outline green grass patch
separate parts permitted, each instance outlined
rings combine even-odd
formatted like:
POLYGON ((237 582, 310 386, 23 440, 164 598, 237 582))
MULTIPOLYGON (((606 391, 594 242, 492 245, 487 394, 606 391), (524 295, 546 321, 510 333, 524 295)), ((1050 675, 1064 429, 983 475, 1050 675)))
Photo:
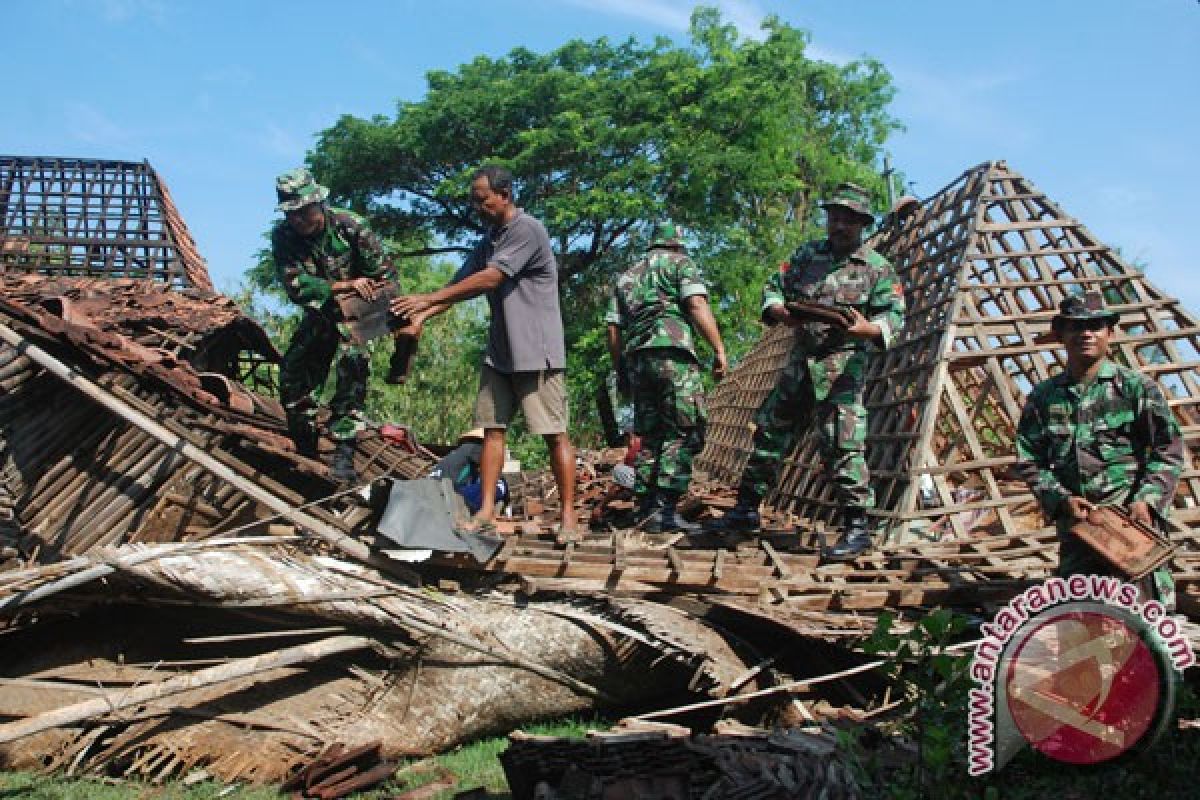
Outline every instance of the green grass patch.
POLYGON ((157 786, 128 781, 108 782, 91 778, 64 778, 59 776, 24 773, 0 773, 0 799, 19 798, 23 800, 132 800, 217 800, 217 798, 239 800, 277 800, 283 796, 273 788, 237 788, 227 794, 221 795, 228 787, 208 782, 185 788, 180 782, 157 786))

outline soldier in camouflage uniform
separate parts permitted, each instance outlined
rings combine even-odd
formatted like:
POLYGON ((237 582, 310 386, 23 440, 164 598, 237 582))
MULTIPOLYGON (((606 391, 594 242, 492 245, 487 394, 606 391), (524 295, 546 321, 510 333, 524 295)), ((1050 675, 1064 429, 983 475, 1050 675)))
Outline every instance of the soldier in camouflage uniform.
POLYGON ((827 239, 802 245, 768 282, 764 290, 762 317, 766 325, 784 324, 794 329, 795 343, 775 386, 755 416, 754 448, 739 485, 737 505, 713 526, 719 530, 758 529, 760 522, 757 508, 779 474, 779 462, 808 427, 816 425, 820 453, 835 488, 835 499, 844 510, 842 538, 824 554, 831 559, 851 558, 871 547, 866 511, 875 506, 865 459, 867 413, 863 403, 864 377, 871 352, 889 348, 903 327, 905 311, 904 291, 890 263, 861 242, 863 231, 873 220, 866 189, 843 182, 824 206, 827 213, 827 239), (854 322, 845 330, 819 323, 795 320, 784 305, 793 301, 817 302, 850 310, 854 322))
POLYGON ((271 236, 273 258, 281 281, 289 298, 303 309, 303 316, 283 357, 280 379, 282 401, 286 411, 290 433, 300 453, 314 458, 317 453, 316 417, 319 392, 327 377, 331 363, 336 363, 337 384, 331 405, 330 433, 338 443, 331 470, 336 479, 349 482, 356 480, 353 464, 356 435, 361 430, 369 375, 368 354, 363 346, 351 343, 334 295, 341 292, 356 292, 369 301, 376 297, 379 281, 393 278, 379 239, 359 215, 327 206, 328 190, 316 182, 307 169, 300 168, 280 175, 277 180, 278 208, 286 217, 274 226, 271 236))
POLYGON ((679 228, 669 222, 658 225, 646 255, 618 277, 606 316, 609 349, 621 383, 632 393, 635 430, 643 442, 636 464, 635 496, 641 509, 653 511, 643 524, 648 531, 684 530, 691 527, 677 515, 677 503, 690 484, 692 459, 702 448, 705 422, 704 398, 699 365, 693 341, 693 325, 714 349, 713 376, 720 381, 727 367, 723 342, 708 303, 708 293, 699 269, 683 251, 679 228))
MULTIPOLYGON (((1162 528, 1168 516, 1185 457, 1182 434, 1161 390, 1152 379, 1109 360, 1106 353, 1120 315, 1106 309, 1100 291, 1066 297, 1051 324, 1067 352, 1067 371, 1036 386, 1027 399, 1017 431, 1018 474, 1028 483, 1048 519, 1056 523, 1060 544, 1059 574, 1112 574, 1112 568, 1069 531, 1074 522, 1085 518, 1094 506, 1123 505, 1135 520, 1162 528)), ((1143 588, 1168 604, 1173 601, 1173 587, 1168 572, 1159 569, 1143 588)))

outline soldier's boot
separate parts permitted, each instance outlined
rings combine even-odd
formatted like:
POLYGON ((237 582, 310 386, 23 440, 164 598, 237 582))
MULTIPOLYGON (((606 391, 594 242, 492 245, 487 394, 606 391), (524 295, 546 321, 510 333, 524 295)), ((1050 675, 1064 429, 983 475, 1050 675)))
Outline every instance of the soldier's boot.
POLYGON ((678 504, 682 493, 660 490, 653 495, 653 505, 651 513, 644 521, 641 526, 643 530, 654 533, 669 532, 695 532, 699 527, 683 519, 678 512, 678 504))
POLYGON ((844 513, 842 534, 838 542, 824 552, 825 561, 844 561, 851 560, 871 549, 872 543, 866 510, 860 507, 848 507, 844 513))
POLYGON ((758 531, 761 527, 761 520, 758 508, 761 498, 739 489, 738 498, 734 507, 717 519, 708 520, 703 523, 704 530, 719 533, 737 532, 741 531, 750 532, 758 531))
POLYGON ((354 458, 356 443, 354 439, 344 439, 338 441, 334 454, 330 469, 332 477, 339 482, 349 484, 357 482, 358 478, 354 465, 354 458))
POLYGON ((288 423, 289 435, 293 442, 299 455, 312 459, 316 459, 318 455, 318 434, 316 428, 308 418, 300 415, 288 415, 288 423))
POLYGON ((636 519, 640 520, 644 519, 658 508, 659 502, 658 491, 655 489, 651 489, 643 494, 635 494, 633 513, 636 519))

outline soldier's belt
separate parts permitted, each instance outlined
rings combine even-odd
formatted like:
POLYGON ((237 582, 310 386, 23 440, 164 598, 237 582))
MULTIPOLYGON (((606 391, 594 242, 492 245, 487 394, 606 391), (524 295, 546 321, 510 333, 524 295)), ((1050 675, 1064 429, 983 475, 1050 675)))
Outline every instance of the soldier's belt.
POLYGON ((389 281, 376 281, 377 295, 373 301, 367 301, 356 292, 338 293, 334 296, 352 341, 357 344, 363 344, 391 333, 404 325, 405 321, 390 314, 389 307, 390 301, 398 295, 395 285, 389 281))
POLYGON ((800 301, 790 301, 785 304, 785 308, 794 319, 824 324, 844 330, 850 327, 853 323, 853 318, 848 309, 823 304, 800 301))
POLYGON ((1152 527, 1135 521, 1124 510, 1117 507, 1108 506, 1092 509, 1086 521, 1075 523, 1069 530, 1122 575, 1133 580, 1140 579, 1170 558, 1175 548, 1164 535, 1152 527))

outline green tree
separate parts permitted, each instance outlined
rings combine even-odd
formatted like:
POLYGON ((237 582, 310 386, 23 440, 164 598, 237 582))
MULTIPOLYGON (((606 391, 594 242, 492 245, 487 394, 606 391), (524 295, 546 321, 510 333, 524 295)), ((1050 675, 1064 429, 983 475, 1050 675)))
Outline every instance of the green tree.
POLYGON ((567 369, 576 424, 595 430, 590 414, 582 415, 607 364, 598 330, 612 275, 640 251, 651 223, 669 216, 691 231, 690 251, 707 273, 729 350, 736 357, 758 338, 758 292, 770 269, 814 230, 813 202, 840 180, 855 180, 885 195, 875 165, 885 138, 897 125, 886 109, 892 95, 891 76, 871 58, 836 66, 807 56, 808 34, 773 17, 764 21, 761 40, 745 39, 713 9, 694 11, 688 44, 681 46, 661 37, 649 42, 572 41, 544 55, 519 48, 500 58, 479 57, 455 70, 430 72, 424 99, 399 104, 394 116, 344 117, 320 135, 309 164, 338 200, 369 216, 377 230, 395 242, 417 243, 397 251, 400 258, 464 252, 482 231, 466 200, 471 170, 486 162, 507 165, 517 178, 517 203, 545 223, 559 257, 570 363, 567 369))

